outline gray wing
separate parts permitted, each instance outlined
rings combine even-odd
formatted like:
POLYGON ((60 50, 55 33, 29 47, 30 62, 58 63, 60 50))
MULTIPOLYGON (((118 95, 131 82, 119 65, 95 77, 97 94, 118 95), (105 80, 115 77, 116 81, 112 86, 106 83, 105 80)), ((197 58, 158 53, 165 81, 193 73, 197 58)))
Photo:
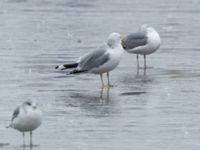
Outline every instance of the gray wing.
POLYGON ((20 111, 20 107, 18 107, 14 110, 12 118, 12 123, 14 119, 17 118, 18 114, 19 116, 20 111))
POLYGON ((125 50, 127 50, 135 48, 139 46, 143 46, 143 45, 147 44, 147 36, 146 34, 148 33, 144 32, 136 32, 138 33, 133 33, 125 37, 122 41, 122 45, 125 50))
POLYGON ((92 69, 100 66, 107 62, 109 60, 109 56, 110 55, 106 54, 106 49, 104 48, 100 48, 90 53, 81 59, 79 63, 79 66, 78 66, 81 70, 88 71, 92 69))

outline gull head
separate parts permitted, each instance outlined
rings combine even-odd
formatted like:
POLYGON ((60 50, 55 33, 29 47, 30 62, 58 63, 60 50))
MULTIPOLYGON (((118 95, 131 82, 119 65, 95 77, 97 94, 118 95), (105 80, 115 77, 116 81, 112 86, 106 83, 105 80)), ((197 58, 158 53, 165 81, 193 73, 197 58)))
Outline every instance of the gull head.
POLYGON ((121 35, 118 33, 114 32, 110 34, 108 38, 107 44, 110 48, 114 49, 115 48, 119 45, 121 45, 121 35))
POLYGON ((33 109, 33 110, 37 109, 38 105, 37 103, 29 100, 25 102, 23 103, 25 104, 23 104, 26 109, 33 109))
POLYGON ((149 26, 150 25, 144 24, 142 26, 141 24, 140 31, 151 32, 155 32, 155 29, 154 28, 149 26))
POLYGON ((146 24, 144 24, 140 26, 140 31, 145 31, 150 27, 146 24))

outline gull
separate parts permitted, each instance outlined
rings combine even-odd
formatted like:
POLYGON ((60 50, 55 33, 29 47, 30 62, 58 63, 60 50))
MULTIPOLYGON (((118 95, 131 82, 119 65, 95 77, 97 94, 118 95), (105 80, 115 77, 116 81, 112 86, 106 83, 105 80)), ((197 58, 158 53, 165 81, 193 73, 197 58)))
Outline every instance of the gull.
POLYGON ((123 51, 124 52, 123 48, 121 44, 121 36, 119 33, 115 33, 115 32, 109 35, 107 42, 104 46, 97 49, 79 58, 77 62, 69 64, 59 65, 61 66, 56 66, 56 69, 65 70, 65 69, 74 68, 70 73, 71 74, 84 73, 88 72, 89 73, 99 74, 100 75, 102 87, 113 87, 113 86, 110 82, 109 76, 109 72, 116 68, 117 66, 120 62, 123 51), (103 74, 106 73, 108 82, 107 85, 104 85, 103 78, 103 74))
POLYGON ((128 34, 130 35, 125 36, 122 40, 122 45, 123 47, 127 52, 137 54, 137 72, 139 69, 139 55, 144 55, 144 69, 146 72, 146 55, 148 55, 154 52, 159 48, 161 44, 161 40, 159 35, 157 31, 152 27, 147 26, 149 25, 143 24, 145 25, 142 25, 139 32, 128 34))
POLYGON ((36 102, 29 101, 26 101, 20 106, 15 109, 11 120, 11 124, 8 126, 21 132, 22 132, 23 136, 23 144, 25 147, 25 132, 30 132, 30 146, 34 146, 32 144, 32 131, 39 127, 42 122, 42 113, 40 109, 39 110, 38 106, 36 102))

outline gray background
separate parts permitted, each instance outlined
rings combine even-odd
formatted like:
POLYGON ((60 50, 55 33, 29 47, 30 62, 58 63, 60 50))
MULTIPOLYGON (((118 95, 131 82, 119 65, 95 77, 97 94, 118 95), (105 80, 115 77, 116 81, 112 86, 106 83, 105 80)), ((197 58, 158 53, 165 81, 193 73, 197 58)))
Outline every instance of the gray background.
POLYGON ((44 113, 44 120, 42 126, 33 133, 34 144, 40 145, 32 149, 37 150, 134 150, 198 150, 200 146, 199 140, 200 136, 200 101, 199 97, 200 63, 200 0, 194 0, 79 0, 0 0, 0 7, 0 124, 0 148, 8 150, 22 149, 22 136, 20 132, 4 127, 10 123, 11 116, 14 109, 25 100, 30 99, 38 101, 44 113), (118 86, 101 92, 99 75, 88 75, 66 76, 64 72, 55 71, 54 67, 65 62, 71 62, 106 42, 108 34, 114 31, 124 35, 138 30, 140 26, 145 23, 156 28, 162 38, 162 46, 157 52, 147 57, 148 70, 146 77, 140 70, 140 75, 136 77, 136 55, 124 53, 120 64, 111 74, 111 82, 118 86), (103 92, 103 98, 100 97, 103 92))

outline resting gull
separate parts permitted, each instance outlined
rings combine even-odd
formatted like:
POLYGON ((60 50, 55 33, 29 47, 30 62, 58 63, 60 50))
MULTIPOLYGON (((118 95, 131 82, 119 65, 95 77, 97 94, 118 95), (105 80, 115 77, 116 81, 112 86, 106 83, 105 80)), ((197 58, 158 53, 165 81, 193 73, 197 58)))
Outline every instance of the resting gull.
POLYGON ((26 101, 20 106, 15 109, 12 118, 11 123, 8 127, 14 128, 23 133, 23 146, 25 146, 25 132, 30 132, 30 146, 32 146, 32 131, 39 127, 42 121, 42 113, 40 109, 38 107, 36 102, 28 101, 26 101))
POLYGON ((154 52, 159 48, 161 44, 161 40, 159 35, 157 31, 153 28, 145 24, 146 25, 142 25, 140 31, 135 33, 132 33, 126 36, 122 39, 122 45, 123 47, 127 52, 137 54, 137 70, 139 70, 139 55, 144 55, 144 68, 146 71, 146 55, 148 55, 154 52))

